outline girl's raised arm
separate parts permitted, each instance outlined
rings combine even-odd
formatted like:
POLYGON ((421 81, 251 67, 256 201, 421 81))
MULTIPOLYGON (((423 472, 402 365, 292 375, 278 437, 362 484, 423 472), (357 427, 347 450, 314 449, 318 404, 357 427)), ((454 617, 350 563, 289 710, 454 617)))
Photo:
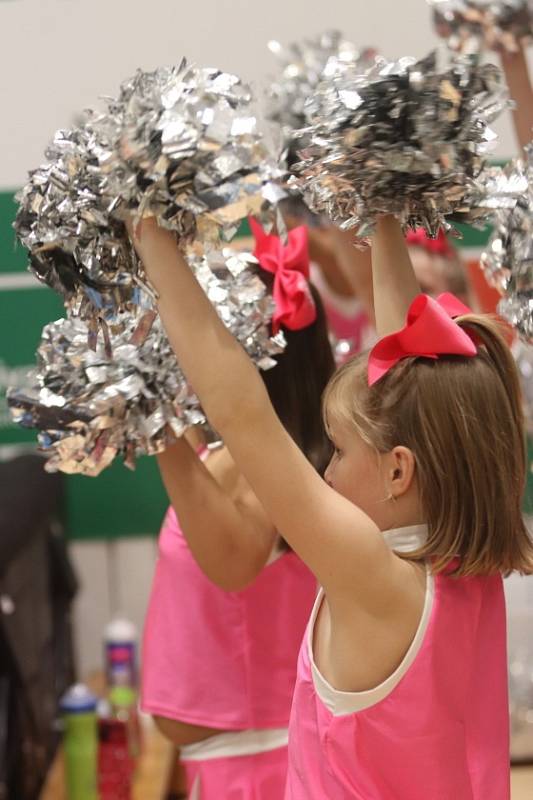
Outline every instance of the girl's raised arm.
POLYGON ((212 425, 222 436, 235 461, 263 506, 267 515, 279 532, 308 565, 330 594, 348 588, 353 596, 354 586, 360 586, 362 596, 370 599, 384 588, 379 579, 382 565, 384 575, 389 562, 389 552, 373 521, 357 507, 331 489, 316 472, 282 426, 273 409, 263 382, 251 361, 220 320, 182 256, 172 234, 159 228, 154 220, 144 220, 135 242, 149 277, 159 295, 159 311, 177 358, 197 394, 212 425))
POLYGON ((235 479, 236 469, 226 451, 211 455, 206 466, 186 439, 182 437, 158 456, 159 469, 171 503, 178 517, 181 530, 198 565, 211 581, 226 591, 239 591, 253 581, 265 565, 275 542, 276 533, 260 504, 242 478, 235 479))
POLYGON ((400 223, 393 216, 383 216, 378 219, 372 242, 372 263, 376 328, 380 337, 386 336, 401 329, 404 325, 410 304, 420 291, 415 275, 405 239, 400 223))

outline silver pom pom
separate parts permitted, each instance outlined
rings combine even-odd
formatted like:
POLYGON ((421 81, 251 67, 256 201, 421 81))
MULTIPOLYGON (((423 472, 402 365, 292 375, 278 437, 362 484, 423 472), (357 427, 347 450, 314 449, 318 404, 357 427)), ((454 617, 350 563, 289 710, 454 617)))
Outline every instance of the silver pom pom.
MULTIPOLYGON (((76 317, 60 320, 45 327, 38 353, 38 365, 27 387, 8 392, 8 401, 14 421, 25 427, 38 427, 40 447, 48 457, 47 469, 97 476, 120 453, 128 466, 133 467, 136 455, 162 452, 173 437, 181 435, 188 427, 205 421, 199 402, 178 365, 159 319, 145 311, 136 315, 129 313, 118 315, 117 324, 95 334, 94 351, 86 346, 91 333, 86 322, 76 317)), ((256 260, 249 254, 226 250, 202 257, 190 257, 191 268, 223 321, 261 369, 268 369, 275 365, 275 357, 284 350, 285 343, 282 335, 271 338, 268 324, 273 312, 273 301, 257 272, 256 260)))
POLYGON ((48 162, 30 174, 29 181, 17 196, 19 207, 15 223, 17 235, 30 254, 30 268, 39 279, 61 294, 68 305, 88 306, 88 314, 112 321, 117 310, 134 310, 141 300, 136 276, 141 270, 135 251, 129 241, 123 224, 110 214, 110 200, 105 191, 105 177, 100 170, 99 161, 104 146, 110 147, 110 140, 104 142, 101 132, 94 129, 90 117, 84 126, 71 131, 59 130, 46 151, 48 162))
POLYGON ((499 312, 518 332, 525 341, 533 343, 533 145, 526 147, 527 161, 515 160, 503 170, 501 183, 503 187, 508 189, 507 196, 508 203, 497 212, 494 230, 486 250, 481 257, 481 263, 489 281, 503 296, 498 307, 499 312))
POLYGON ((218 245, 220 239, 230 240, 243 219, 250 214, 259 212, 264 202, 265 186, 280 174, 276 160, 270 152, 258 122, 258 114, 250 88, 237 77, 215 69, 190 67, 184 62, 177 68, 159 69, 152 73, 140 73, 123 84, 120 96, 109 112, 111 120, 120 119, 119 144, 115 163, 108 164, 108 191, 139 216, 155 216, 160 225, 176 232, 181 241, 199 240, 205 245, 218 245))
POLYGON ((448 227, 444 217, 460 210, 464 219, 469 209, 464 204, 496 136, 488 126, 509 103, 500 70, 492 65, 480 65, 477 59, 461 57, 440 67, 434 52, 421 61, 405 58, 393 63, 382 61, 364 75, 355 75, 343 69, 324 79, 305 107, 309 125, 301 134, 312 142, 302 152, 302 161, 293 167, 296 176, 290 182, 302 192, 307 203, 317 213, 324 213, 344 228, 354 228, 361 238, 370 235, 377 214, 395 214, 405 227, 424 227, 430 235, 435 235, 440 227, 448 227))
POLYGON ((49 324, 44 329, 38 353, 38 367, 27 388, 8 392, 8 401, 14 421, 25 427, 35 427, 40 430, 39 445, 48 458, 46 470, 96 476, 120 453, 131 467, 137 454, 160 452, 168 443, 173 435, 180 436, 188 425, 203 421, 203 417, 178 370, 173 353, 163 334, 159 321, 155 321, 141 348, 131 343, 132 329, 127 327, 113 339, 113 361, 109 358, 103 343, 100 339, 95 352, 87 348, 87 326, 81 319, 69 318, 49 324))
POLYGON ((376 51, 372 48, 359 49, 351 42, 345 39, 338 30, 327 31, 316 37, 291 43, 285 47, 277 41, 270 41, 267 45, 279 62, 279 72, 273 79, 268 91, 268 117, 282 126, 288 143, 293 131, 306 125, 305 106, 308 99, 314 92, 324 76, 344 68, 363 72, 375 63, 376 51))
POLYGON ((115 324, 117 315, 134 307, 149 290, 141 266, 129 242, 122 220, 128 215, 156 217, 160 225, 173 231, 183 247, 195 241, 207 249, 233 237, 242 220, 252 213, 258 214, 281 194, 271 182, 281 174, 259 127, 250 89, 235 76, 212 69, 195 69, 184 62, 179 66, 138 73, 122 85, 119 98, 107 100, 107 109, 103 113, 87 112, 83 125, 72 131, 58 131, 46 154, 49 162, 33 172, 19 196, 20 208, 14 225, 21 241, 30 251, 30 266, 39 278, 57 290, 85 317, 95 316, 115 324))

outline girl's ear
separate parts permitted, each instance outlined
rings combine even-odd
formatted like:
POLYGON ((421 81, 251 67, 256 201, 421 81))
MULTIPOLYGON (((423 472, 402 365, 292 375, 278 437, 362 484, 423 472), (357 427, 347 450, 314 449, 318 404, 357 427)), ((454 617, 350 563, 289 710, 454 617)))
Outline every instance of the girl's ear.
POLYGON ((409 448, 402 446, 397 446, 390 452, 389 479, 390 491, 393 497, 399 497, 405 494, 411 486, 415 476, 416 466, 416 460, 414 454, 409 448))

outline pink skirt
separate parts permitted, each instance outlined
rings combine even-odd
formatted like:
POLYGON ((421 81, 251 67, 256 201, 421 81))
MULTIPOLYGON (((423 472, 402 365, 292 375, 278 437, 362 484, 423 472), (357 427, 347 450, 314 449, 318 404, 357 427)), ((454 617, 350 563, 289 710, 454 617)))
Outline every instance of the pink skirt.
POLYGON ((283 800, 287 775, 288 750, 286 746, 262 753, 207 759, 203 761, 183 761, 186 774, 189 800, 247 800, 283 800))

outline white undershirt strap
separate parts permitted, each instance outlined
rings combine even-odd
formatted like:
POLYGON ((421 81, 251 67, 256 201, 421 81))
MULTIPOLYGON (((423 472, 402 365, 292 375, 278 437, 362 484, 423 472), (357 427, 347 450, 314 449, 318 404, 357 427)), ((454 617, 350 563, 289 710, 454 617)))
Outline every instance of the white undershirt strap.
MULTIPOLYGON (((423 643, 432 612, 434 597, 434 578, 427 566, 425 601, 419 625, 409 648, 400 665, 386 680, 371 690, 359 692, 346 692, 335 689, 323 676, 316 665, 313 652, 313 640, 315 623, 324 595, 321 589, 315 602, 308 630, 307 644, 314 687, 320 699, 334 716, 343 716, 359 712, 378 703, 390 694, 407 672, 418 654, 423 643)), ((408 552, 418 549, 424 542, 427 536, 427 526, 419 525, 388 531, 383 534, 388 545, 394 550, 400 552, 408 552)))

